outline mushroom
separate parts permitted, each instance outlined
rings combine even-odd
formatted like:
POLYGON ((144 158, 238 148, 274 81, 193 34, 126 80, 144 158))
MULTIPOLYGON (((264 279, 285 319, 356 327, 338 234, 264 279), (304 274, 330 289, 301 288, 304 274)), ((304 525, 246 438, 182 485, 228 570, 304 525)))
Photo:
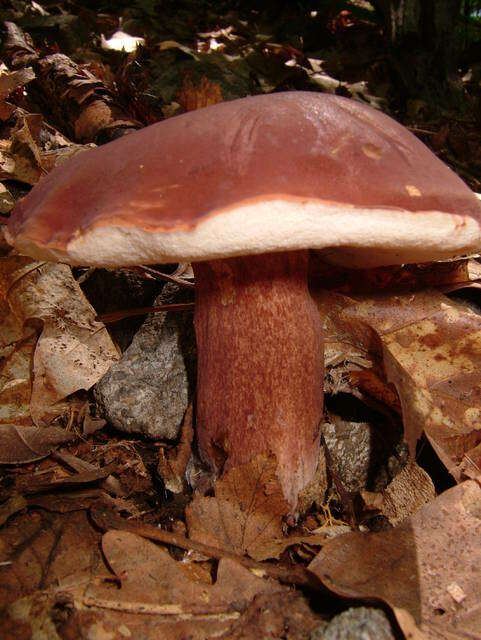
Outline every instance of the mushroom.
POLYGON ((8 230, 10 240, 19 251, 34 257, 79 265, 118 266, 193 261, 196 280, 195 326, 198 345, 197 433, 201 455, 217 473, 250 460, 255 454, 274 453, 278 463, 278 476, 291 509, 295 509, 299 494, 313 477, 318 459, 319 425, 322 414, 322 325, 309 295, 307 281, 308 249, 318 249, 325 261, 348 266, 375 266, 439 260, 479 250, 481 243, 481 215, 478 201, 462 181, 402 125, 364 104, 331 95, 305 92, 289 92, 238 99, 172 118, 70 159, 41 180, 13 211, 8 230))

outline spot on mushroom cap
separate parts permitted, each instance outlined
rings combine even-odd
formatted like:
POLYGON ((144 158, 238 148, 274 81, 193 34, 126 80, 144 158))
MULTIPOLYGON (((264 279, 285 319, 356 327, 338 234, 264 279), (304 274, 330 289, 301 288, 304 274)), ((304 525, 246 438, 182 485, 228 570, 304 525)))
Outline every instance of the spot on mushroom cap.
POLYGON ((408 130, 384 114, 352 100, 319 93, 291 92, 252 97, 223 103, 166 120, 91 151, 80 154, 47 175, 15 208, 9 226, 9 237, 20 250, 36 257, 62 260, 73 264, 118 265, 204 259, 304 248, 322 249, 327 259, 346 264, 374 265, 438 259, 480 249, 481 243, 481 206, 467 186, 408 130))

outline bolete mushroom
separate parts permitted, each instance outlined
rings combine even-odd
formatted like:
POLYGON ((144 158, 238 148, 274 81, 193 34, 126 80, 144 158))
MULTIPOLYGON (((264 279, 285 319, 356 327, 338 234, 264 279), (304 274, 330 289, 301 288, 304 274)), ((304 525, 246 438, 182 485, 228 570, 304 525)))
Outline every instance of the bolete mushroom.
POLYGON ((459 178, 405 128, 381 112, 354 101, 320 93, 294 92, 251 97, 224 103, 166 120, 96 149, 78 155, 43 178, 15 208, 9 224, 9 238, 19 251, 38 258, 80 265, 119 266, 192 260, 196 278, 195 326, 198 344, 197 433, 202 456, 217 472, 245 462, 258 453, 275 453, 279 478, 292 510, 296 506, 298 495, 314 475, 317 465, 322 401, 322 326, 310 297, 307 282, 308 249, 318 249, 326 261, 351 266, 372 266, 439 260, 481 248, 481 215, 478 200, 459 178))

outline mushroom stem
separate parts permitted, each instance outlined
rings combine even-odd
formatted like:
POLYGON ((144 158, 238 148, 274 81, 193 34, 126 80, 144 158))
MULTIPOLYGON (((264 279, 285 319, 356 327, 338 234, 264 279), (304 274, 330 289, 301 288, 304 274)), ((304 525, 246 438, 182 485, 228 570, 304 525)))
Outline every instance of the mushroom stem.
POLYGON ((198 351, 197 430, 201 454, 214 470, 220 472, 249 461, 254 455, 274 453, 277 459, 279 480, 291 508, 295 509, 299 493, 313 477, 317 466, 319 443, 319 423, 322 411, 323 367, 322 329, 317 311, 308 291, 307 280, 308 251, 295 251, 210 261, 194 264, 196 283, 195 325, 198 351))

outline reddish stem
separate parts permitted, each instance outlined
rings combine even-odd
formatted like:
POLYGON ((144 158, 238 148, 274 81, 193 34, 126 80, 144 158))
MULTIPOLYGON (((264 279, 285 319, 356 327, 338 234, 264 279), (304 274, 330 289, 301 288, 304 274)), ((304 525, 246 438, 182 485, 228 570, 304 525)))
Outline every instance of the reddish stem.
POLYGON ((275 453, 278 463, 278 474, 286 498, 294 510, 300 490, 313 478, 318 461, 319 425, 322 409, 323 359, 322 344, 322 330, 318 314, 307 288, 307 250, 219 260, 195 264, 196 290, 195 323, 198 351, 197 432, 202 455, 216 471, 221 471, 246 462, 259 453, 275 453))

